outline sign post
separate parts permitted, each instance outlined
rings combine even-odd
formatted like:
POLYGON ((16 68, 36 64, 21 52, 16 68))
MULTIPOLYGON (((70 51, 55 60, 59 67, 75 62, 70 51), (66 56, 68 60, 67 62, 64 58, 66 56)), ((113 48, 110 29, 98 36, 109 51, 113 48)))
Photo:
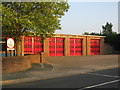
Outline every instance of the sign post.
POLYGON ((13 56, 13 50, 15 50, 14 45, 14 39, 12 38, 7 38, 7 50, 10 50, 10 55, 13 56))

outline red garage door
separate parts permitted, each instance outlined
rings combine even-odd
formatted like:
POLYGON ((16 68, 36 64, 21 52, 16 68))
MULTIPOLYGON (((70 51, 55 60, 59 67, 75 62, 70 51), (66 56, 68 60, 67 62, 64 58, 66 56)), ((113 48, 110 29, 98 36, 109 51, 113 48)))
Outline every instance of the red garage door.
POLYGON ((39 37, 24 37, 24 53, 27 54, 41 54, 39 53, 43 51, 43 43, 41 43, 42 39, 39 37))
POLYGON ((73 55, 82 55, 82 39, 74 38, 70 38, 70 53, 71 57, 73 55))
POLYGON ((49 38, 49 56, 64 56, 64 38, 52 37, 54 38, 49 38))
POLYGON ((43 40, 39 37, 34 37, 34 54, 41 54, 39 53, 43 51, 43 43, 41 41, 43 40))
POLYGON ((100 53, 100 40, 98 39, 91 39, 90 42, 90 54, 93 55, 99 55, 100 53))
POLYGON ((32 43, 33 41, 33 37, 24 37, 24 54, 33 54, 33 43, 32 43))

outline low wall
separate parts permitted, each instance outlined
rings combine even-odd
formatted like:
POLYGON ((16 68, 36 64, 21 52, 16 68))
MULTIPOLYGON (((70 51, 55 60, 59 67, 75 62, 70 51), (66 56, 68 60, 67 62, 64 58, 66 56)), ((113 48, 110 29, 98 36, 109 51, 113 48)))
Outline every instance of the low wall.
POLYGON ((103 52, 104 50, 104 54, 113 54, 114 53, 114 49, 110 44, 106 44, 105 42, 104 48, 103 52))
POLYGON ((34 63, 40 63, 41 59, 40 61, 40 55, 29 55, 25 56, 20 56, 16 57, 18 56, 14 57, 2 57, 2 73, 10 73, 20 71, 27 70, 25 69, 31 68, 33 62, 34 63))

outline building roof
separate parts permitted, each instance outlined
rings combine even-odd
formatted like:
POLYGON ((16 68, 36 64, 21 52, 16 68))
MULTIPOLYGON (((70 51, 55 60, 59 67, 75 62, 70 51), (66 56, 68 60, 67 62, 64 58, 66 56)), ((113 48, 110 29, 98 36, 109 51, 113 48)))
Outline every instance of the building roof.
POLYGON ((70 34, 56 34, 54 35, 61 36, 80 36, 84 37, 84 36, 97 37, 101 37, 105 38, 107 36, 103 36, 93 35, 82 35, 70 34))

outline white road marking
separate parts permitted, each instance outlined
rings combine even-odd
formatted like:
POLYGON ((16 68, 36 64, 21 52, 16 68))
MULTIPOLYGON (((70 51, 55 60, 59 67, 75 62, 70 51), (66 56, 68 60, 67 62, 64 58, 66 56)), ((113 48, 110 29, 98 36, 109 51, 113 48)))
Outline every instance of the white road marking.
POLYGON ((103 76, 110 77, 119 78, 119 76, 114 76, 101 74, 91 73, 87 73, 93 75, 103 76))
POLYGON ((111 81, 99 84, 90 86, 80 89, 77 90, 82 90, 92 88, 105 85, 108 84, 114 83, 120 81, 120 79, 112 81, 111 81))

